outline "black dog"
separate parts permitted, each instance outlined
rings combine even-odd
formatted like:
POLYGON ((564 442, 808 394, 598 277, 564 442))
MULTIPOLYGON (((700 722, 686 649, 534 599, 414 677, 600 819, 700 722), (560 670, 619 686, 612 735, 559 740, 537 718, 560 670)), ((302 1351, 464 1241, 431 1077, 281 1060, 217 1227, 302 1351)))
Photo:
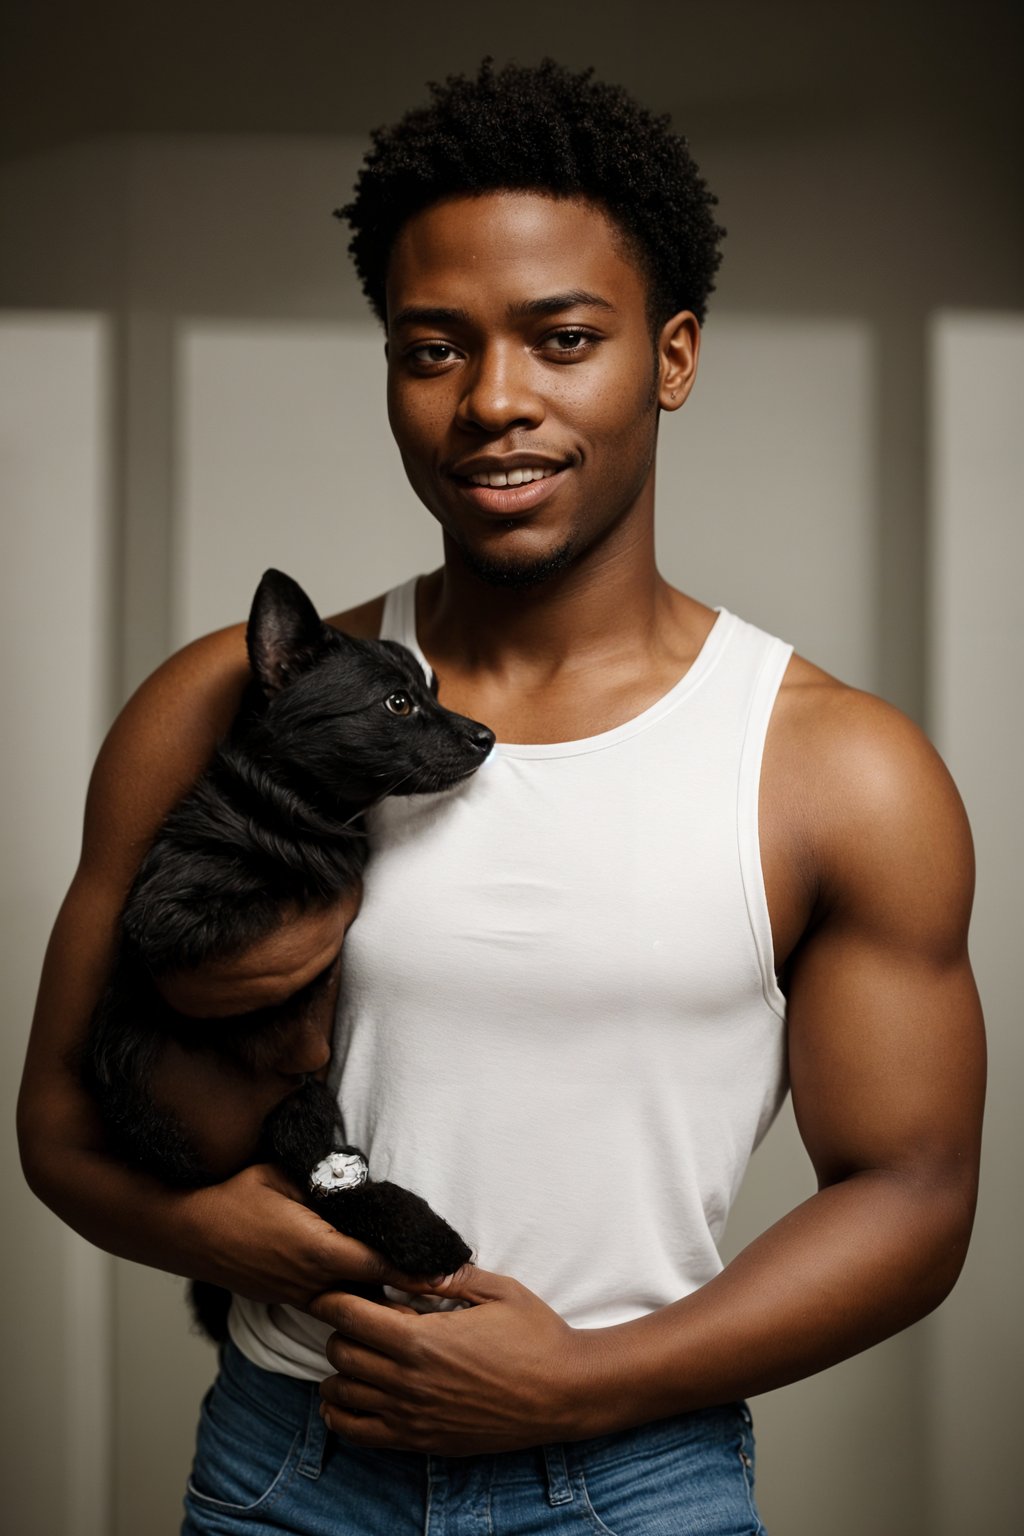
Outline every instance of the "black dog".
MULTIPOLYGON (((272 569, 264 575, 254 599, 246 638, 253 677, 231 731, 196 786, 172 809, 140 867, 122 913, 120 947, 111 979, 96 1010, 82 1060, 82 1070, 121 1156, 170 1182, 193 1187, 214 1181, 177 1116, 156 1105, 151 1085, 168 1038, 189 1050, 215 1050, 255 1066, 290 1008, 309 1006, 309 996, 295 998, 282 1010, 201 1022, 174 1012, 157 990, 162 977, 240 953, 275 930, 285 909, 323 907, 356 886, 368 855, 361 812, 382 797, 444 790, 476 771, 494 744, 492 731, 440 707, 409 650, 394 642, 357 640, 323 624, 303 590, 288 577, 272 569)), ((337 1229, 372 1246, 404 1273, 426 1277, 450 1272, 471 1257, 466 1243, 420 1197, 393 1184, 365 1180, 365 1162, 357 1149, 344 1146, 336 1099, 323 1083, 310 1079, 267 1117, 251 1157, 275 1161, 305 1191, 310 1205, 337 1229)), ((205 1332, 224 1338, 228 1296, 215 1286, 195 1285, 192 1305, 205 1332)))

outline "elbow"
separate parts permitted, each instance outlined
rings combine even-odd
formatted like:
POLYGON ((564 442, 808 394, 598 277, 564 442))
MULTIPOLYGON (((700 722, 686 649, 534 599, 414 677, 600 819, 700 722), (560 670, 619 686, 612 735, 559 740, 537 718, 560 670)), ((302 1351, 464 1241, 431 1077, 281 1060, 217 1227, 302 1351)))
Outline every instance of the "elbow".
POLYGON ((841 1285, 848 1304, 863 1305, 864 1330, 858 1347, 869 1347, 915 1323, 939 1307, 951 1293, 962 1270, 971 1237, 977 1190, 976 1170, 950 1162, 929 1161, 912 1166, 863 1168, 827 1187, 835 1192, 845 1188, 854 1203, 846 1208, 850 1225, 846 1227, 844 1250, 859 1255, 859 1262, 847 1269, 841 1285))
POLYGON ((937 1177, 935 1173, 912 1180, 909 1191, 910 1215, 907 1224, 908 1280, 907 1297, 913 1307, 914 1321, 933 1311, 945 1301, 954 1288, 965 1263, 973 1227, 977 1196, 977 1170, 957 1169, 937 1177))
POLYGON ((82 1113, 75 1114, 60 1097, 23 1084, 17 1107, 16 1126, 19 1155, 24 1178, 32 1193, 62 1219, 66 1220, 80 1193, 83 1165, 97 1148, 97 1144, 82 1113))
POLYGON ((59 1199, 59 1158, 54 1159, 52 1144, 45 1135, 45 1117, 34 1112, 34 1108, 23 1092, 18 1103, 16 1129, 19 1154, 23 1176, 32 1193, 45 1204, 54 1209, 55 1199, 59 1199))
POLYGON ((929 1310, 933 1309, 942 1303, 952 1291, 963 1269, 969 1247, 973 1226, 976 1197, 973 1193, 969 1200, 962 1199, 951 1202, 953 1208, 946 1215, 942 1224, 938 1258, 934 1266, 934 1298, 929 1310))

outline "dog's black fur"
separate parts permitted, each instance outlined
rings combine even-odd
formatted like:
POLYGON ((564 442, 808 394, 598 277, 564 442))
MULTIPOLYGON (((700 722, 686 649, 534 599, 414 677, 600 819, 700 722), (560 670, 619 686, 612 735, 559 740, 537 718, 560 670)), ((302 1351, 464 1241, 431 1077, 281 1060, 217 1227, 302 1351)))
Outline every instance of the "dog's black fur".
MULTIPOLYGON (((164 1041, 172 1037, 186 1048, 215 1048, 253 1065, 266 1058, 267 1040, 310 997, 300 995, 276 1012, 203 1022, 178 1015, 159 995, 160 977, 241 952, 274 930, 285 908, 325 906, 356 885, 368 855, 361 811, 386 795, 421 793, 449 788, 478 768, 495 740, 488 728, 441 708, 410 651, 395 642, 352 639, 322 622, 300 586, 273 569, 264 575, 254 599, 246 638, 253 677, 232 728, 200 780, 169 814, 140 867, 123 909, 119 950, 111 979, 96 1009, 81 1064, 118 1151, 132 1163, 184 1187, 212 1182, 178 1117, 155 1104, 150 1087, 164 1041)), ((369 1181, 357 1189, 307 1199, 311 1207, 341 1231, 375 1248, 404 1274, 428 1276, 451 1272, 471 1256, 466 1243, 419 1197, 391 1183, 369 1181)), ((311 1079, 267 1117, 256 1155, 276 1162, 304 1190, 313 1167, 332 1151, 345 1149, 335 1097, 322 1083, 311 1079)), ((227 1292, 196 1284, 192 1302, 201 1326, 215 1339, 225 1336, 227 1292)))

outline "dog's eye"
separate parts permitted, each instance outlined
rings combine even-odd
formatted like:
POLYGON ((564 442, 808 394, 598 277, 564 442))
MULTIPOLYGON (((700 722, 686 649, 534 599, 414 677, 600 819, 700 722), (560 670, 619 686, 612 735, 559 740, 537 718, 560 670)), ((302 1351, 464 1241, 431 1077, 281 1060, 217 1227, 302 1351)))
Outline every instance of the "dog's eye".
POLYGON ((402 691, 396 691, 387 697, 384 702, 387 709, 393 714, 399 716, 408 716, 413 712, 414 706, 412 699, 408 694, 402 691))

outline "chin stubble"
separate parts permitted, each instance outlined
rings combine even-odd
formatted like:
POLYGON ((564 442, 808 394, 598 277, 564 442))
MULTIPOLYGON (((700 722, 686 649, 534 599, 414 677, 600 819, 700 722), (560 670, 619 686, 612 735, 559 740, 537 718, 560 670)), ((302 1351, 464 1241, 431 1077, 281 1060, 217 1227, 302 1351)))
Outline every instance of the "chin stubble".
POLYGON ((524 589, 536 586, 568 569, 576 558, 577 544, 575 537, 569 537, 559 548, 548 554, 529 560, 513 558, 504 559, 491 557, 471 548, 460 546, 463 559, 468 569, 488 585, 513 589, 524 589))

